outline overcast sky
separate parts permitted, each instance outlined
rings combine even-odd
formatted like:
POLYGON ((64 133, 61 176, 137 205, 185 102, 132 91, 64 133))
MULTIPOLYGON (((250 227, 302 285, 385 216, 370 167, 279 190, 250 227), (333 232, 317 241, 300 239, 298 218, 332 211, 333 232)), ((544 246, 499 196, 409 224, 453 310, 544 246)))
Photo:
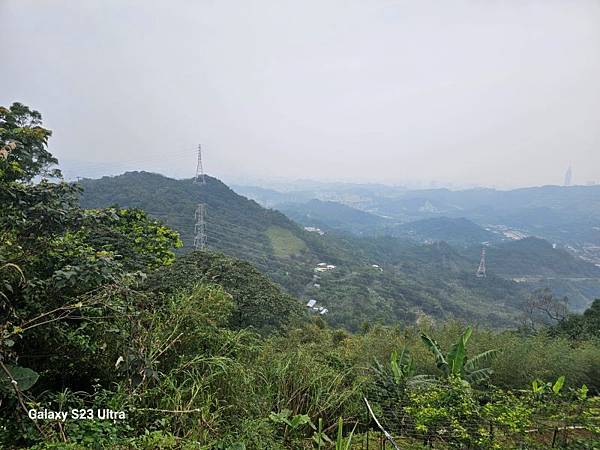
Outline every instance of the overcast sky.
POLYGON ((250 1, 0 0, 0 105, 21 101, 40 111, 54 135, 49 146, 69 176, 87 176, 142 168, 180 177, 193 176, 195 168, 194 147, 202 141, 206 172, 233 181, 275 177, 351 181, 374 181, 398 184, 418 181, 503 187, 562 183, 566 168, 572 164, 574 182, 600 181, 600 0, 504 0, 320 1, 295 0, 250 1))

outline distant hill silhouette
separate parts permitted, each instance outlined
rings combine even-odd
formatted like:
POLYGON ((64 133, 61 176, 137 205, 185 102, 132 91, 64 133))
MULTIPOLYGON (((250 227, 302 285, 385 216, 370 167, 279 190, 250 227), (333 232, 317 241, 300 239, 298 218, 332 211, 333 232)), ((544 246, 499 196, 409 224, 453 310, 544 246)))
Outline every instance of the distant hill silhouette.
MULTIPOLYGON (((520 313, 520 306, 527 296, 527 290, 520 284, 500 278, 492 267, 486 280, 475 278, 476 263, 469 254, 463 254, 444 242, 436 242, 426 245, 408 240, 385 236, 357 237, 332 231, 323 236, 305 231, 280 212, 263 208, 255 202, 237 194, 216 178, 206 177, 206 185, 195 184, 192 180, 175 180, 156 174, 141 172, 130 172, 119 176, 80 181, 84 191, 81 200, 82 207, 91 208, 112 205, 141 208, 181 233, 187 251, 192 249, 195 207, 200 201, 207 204, 208 248, 248 261, 289 292, 304 300, 312 298, 329 309, 328 322, 357 330, 364 321, 387 323, 413 322, 425 315, 433 319, 451 317, 503 327, 516 324, 520 313), (331 271, 315 273, 314 269, 321 261, 337 266, 331 271)), ((451 232, 468 234, 469 229, 476 234, 476 241, 488 236, 483 229, 463 219, 448 219, 451 232)), ((312 206, 338 211, 367 222, 374 220, 371 215, 324 202, 312 206)), ((432 236, 444 232, 443 222, 424 222, 419 226, 432 236)))
POLYGON ((314 199, 304 203, 284 203, 277 205, 277 209, 285 214, 292 219, 301 224, 307 226, 315 226, 326 229, 343 231, 360 234, 367 231, 370 235, 372 230, 384 226, 388 221, 381 217, 354 208, 340 203, 329 201, 323 201, 314 199))

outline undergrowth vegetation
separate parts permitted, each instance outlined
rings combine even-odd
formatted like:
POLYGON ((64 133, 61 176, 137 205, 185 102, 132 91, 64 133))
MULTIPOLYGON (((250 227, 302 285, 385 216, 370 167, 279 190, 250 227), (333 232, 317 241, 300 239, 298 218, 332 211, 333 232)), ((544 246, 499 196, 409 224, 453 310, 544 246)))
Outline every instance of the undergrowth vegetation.
POLYGON ((374 449, 386 440, 402 448, 598 448, 600 428, 600 346, 596 303, 583 317, 573 317, 553 328, 496 332, 453 322, 396 326, 368 325, 355 334, 329 326, 321 317, 306 317, 298 300, 283 292, 250 265, 222 255, 196 252, 176 258, 173 250, 181 245, 177 234, 138 210, 111 208, 84 211, 77 204, 78 187, 60 180, 32 182, 36 177, 58 177, 54 159, 45 149, 50 132, 41 127, 39 114, 15 103, 11 108, 0 108, 0 448, 235 449, 363 448, 368 441, 374 449))

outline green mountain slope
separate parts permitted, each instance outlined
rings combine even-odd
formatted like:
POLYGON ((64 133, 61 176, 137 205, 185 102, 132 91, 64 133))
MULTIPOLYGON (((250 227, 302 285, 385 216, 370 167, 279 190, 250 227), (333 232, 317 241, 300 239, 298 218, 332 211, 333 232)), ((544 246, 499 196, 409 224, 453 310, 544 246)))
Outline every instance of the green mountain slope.
POLYGON ((175 180, 157 174, 142 172, 131 172, 115 177, 106 177, 96 180, 84 179, 80 183, 84 190, 81 200, 82 207, 93 208, 117 204, 123 207, 139 207, 181 233, 185 251, 193 248, 195 211, 199 202, 207 204, 206 215, 209 247, 251 262, 263 272, 292 292, 299 292, 310 278, 310 274, 298 269, 319 260, 318 247, 306 244, 312 237, 281 213, 261 207, 257 203, 236 194, 224 184, 215 178, 207 177, 204 185, 195 183, 191 180, 175 180))
MULTIPOLYGON (((575 256, 560 248, 555 248, 548 241, 538 238, 530 237, 524 239, 498 243, 487 248, 487 265, 489 269, 506 278, 530 277, 595 277, 600 278, 600 268, 575 256)), ((473 247, 468 251, 472 261, 478 260, 480 247, 473 247)))
POLYGON ((462 218, 456 218, 441 217, 420 220, 403 224, 396 227, 392 230, 392 235, 408 237, 420 241, 444 241, 456 246, 465 246, 497 240, 497 235, 486 230, 468 219, 462 218))
POLYGON ((464 217, 435 217, 399 224, 397 220, 386 218, 339 203, 330 201, 323 201, 314 199, 303 203, 282 203, 277 205, 277 209, 285 214, 293 220, 305 226, 315 226, 325 230, 336 230, 366 236, 386 235, 416 240, 420 242, 437 241, 444 241, 456 246, 467 246, 488 241, 497 241, 500 237, 464 217))
POLYGON ((484 280, 474 276, 475 266, 446 243, 438 242, 428 245, 422 245, 412 241, 388 237, 373 237, 354 241, 371 256, 371 262, 379 267, 368 265, 358 268, 342 266, 333 271, 320 274, 316 281, 320 286, 309 291, 311 297, 330 310, 330 322, 347 326, 354 330, 358 329, 364 320, 390 323, 390 319, 414 322, 426 317, 430 319, 455 318, 502 327, 513 325, 520 314, 521 302, 528 294, 518 283, 490 274, 484 280))
POLYGON ((369 234, 385 225, 388 221, 384 218, 336 202, 313 199, 305 203, 284 203, 277 205, 277 209, 285 214, 293 220, 305 226, 314 226, 326 229, 337 230, 359 234, 367 232, 369 234))
POLYGON ((194 213, 197 203, 201 201, 207 204, 207 231, 209 248, 250 262, 289 292, 303 299, 315 298, 319 305, 328 309, 327 320, 356 330, 365 320, 386 323, 401 321, 411 322, 423 316, 436 318, 456 317, 498 326, 514 324, 519 312, 519 304, 526 295, 517 283, 495 277, 492 272, 486 280, 475 279, 473 262, 446 244, 422 245, 412 241, 382 237, 361 238, 334 233, 323 236, 305 231, 281 213, 263 208, 254 202, 238 195, 217 179, 208 176, 206 185, 195 184, 192 180, 174 180, 156 174, 133 172, 119 176, 80 181, 84 191, 81 199, 82 207, 91 208, 117 204, 124 207, 140 207, 181 233, 187 250, 191 250, 193 239, 194 213), (320 262, 335 265, 334 269, 320 272, 314 270, 320 262))
MULTIPOLYGON (((488 247, 486 257, 488 270, 508 279, 515 279, 527 290, 550 288, 556 296, 562 297, 566 296, 569 300, 569 307, 574 311, 581 312, 591 305, 594 299, 600 297, 600 267, 575 256, 560 247, 555 248, 552 244, 542 239, 530 237, 524 239, 494 244, 488 247)), ((474 265, 479 258, 480 246, 473 246, 464 252, 474 265)))
POLYGON ((294 321, 306 316, 305 312, 297 299, 286 293, 270 281, 250 264, 224 255, 204 252, 190 252, 185 255, 181 255, 174 264, 152 275, 146 283, 146 287, 150 290, 167 296, 185 286, 192 290, 199 284, 220 285, 233 298, 235 306, 231 319, 230 325, 236 328, 242 328, 253 327, 263 332, 280 330, 294 321))

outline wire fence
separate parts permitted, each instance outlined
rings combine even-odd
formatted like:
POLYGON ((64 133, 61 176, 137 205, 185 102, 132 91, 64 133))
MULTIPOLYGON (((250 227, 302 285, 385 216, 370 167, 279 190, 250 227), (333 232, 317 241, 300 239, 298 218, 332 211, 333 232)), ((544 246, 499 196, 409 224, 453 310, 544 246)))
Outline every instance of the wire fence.
MULTIPOLYGON (((593 449, 600 448, 600 406, 597 402, 591 405, 574 408, 573 403, 565 401, 554 404, 552 409, 553 413, 544 414, 537 411, 528 416, 527 420, 516 424, 509 424, 505 417, 487 417, 483 414, 462 416, 459 414, 426 426, 417 423, 414 415, 406 413, 404 404, 400 402, 395 403, 389 398, 384 399, 374 394, 370 399, 364 398, 365 408, 365 418, 357 425, 357 431, 362 431, 360 448, 373 450, 388 449, 396 450, 410 448, 516 448, 520 449, 571 448, 593 449)), ((506 414, 512 414, 509 409, 506 414)))

